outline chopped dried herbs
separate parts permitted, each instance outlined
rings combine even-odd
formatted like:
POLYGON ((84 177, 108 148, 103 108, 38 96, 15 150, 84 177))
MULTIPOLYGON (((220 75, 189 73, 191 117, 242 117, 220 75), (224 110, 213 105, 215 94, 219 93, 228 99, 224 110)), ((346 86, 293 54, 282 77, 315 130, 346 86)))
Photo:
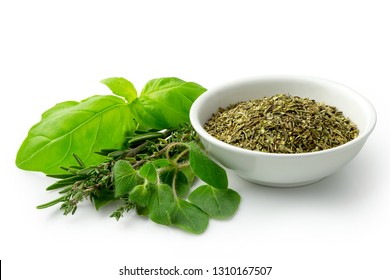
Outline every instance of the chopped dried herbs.
POLYGON ((284 94, 277 94, 270 97, 236 103, 225 108, 220 108, 207 122, 204 127, 209 134, 222 141, 241 148, 270 153, 299 153, 312 152, 329 149, 346 143, 357 137, 359 133, 357 126, 339 110, 334 107, 306 98, 284 94))

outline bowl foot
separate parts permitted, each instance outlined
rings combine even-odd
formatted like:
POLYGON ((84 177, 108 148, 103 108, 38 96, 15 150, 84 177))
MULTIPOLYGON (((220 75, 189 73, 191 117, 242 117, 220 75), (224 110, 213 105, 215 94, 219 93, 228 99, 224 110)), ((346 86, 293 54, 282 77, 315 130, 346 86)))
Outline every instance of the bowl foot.
POLYGON ((312 184, 319 181, 323 179, 323 178, 306 181, 301 182, 287 183, 269 182, 257 180, 246 178, 244 176, 238 175, 238 176, 247 181, 260 185, 270 187, 282 187, 280 188, 289 187, 298 187, 307 185, 312 184))

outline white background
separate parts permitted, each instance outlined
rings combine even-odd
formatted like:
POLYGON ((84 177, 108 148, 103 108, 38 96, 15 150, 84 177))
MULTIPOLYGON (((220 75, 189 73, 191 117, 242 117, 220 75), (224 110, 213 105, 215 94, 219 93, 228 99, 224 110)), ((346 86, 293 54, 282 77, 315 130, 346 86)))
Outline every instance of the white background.
MULTIPOLYGON (((170 1, 40 1, 1 1, 0 8, 0 89, 1 94, 0 125, 1 130, 0 191, 0 255, 4 279, 126 279, 117 274, 121 267, 171 267, 211 269, 215 266, 274 266, 269 277, 234 277, 241 279, 389 279, 390 223, 389 152, 389 81, 390 49, 389 36, 390 16, 386 1, 302 1, 230 1, 226 0, 170 1), (307 187, 288 189, 267 188, 248 183, 229 173, 230 185, 242 195, 242 202, 236 215, 229 221, 212 221, 203 235, 191 235, 178 230, 158 225, 132 214, 117 222, 109 217, 111 208, 97 213, 90 204, 83 205, 74 216, 64 216, 56 207, 46 210, 36 210, 35 206, 56 197, 56 193, 49 193, 44 190, 52 181, 40 174, 18 170, 14 164, 15 155, 29 128, 40 119, 40 114, 56 103, 67 100, 80 100, 97 93, 108 94, 108 89, 98 82, 106 77, 123 76, 132 81, 139 90, 149 79, 170 76, 196 82, 208 88, 240 78, 270 74, 290 74, 315 76, 337 81, 355 89, 371 101, 379 114, 377 126, 360 154, 344 168, 334 175, 307 187)), ((164 279, 224 279, 224 277, 191 277, 177 276, 164 279)))

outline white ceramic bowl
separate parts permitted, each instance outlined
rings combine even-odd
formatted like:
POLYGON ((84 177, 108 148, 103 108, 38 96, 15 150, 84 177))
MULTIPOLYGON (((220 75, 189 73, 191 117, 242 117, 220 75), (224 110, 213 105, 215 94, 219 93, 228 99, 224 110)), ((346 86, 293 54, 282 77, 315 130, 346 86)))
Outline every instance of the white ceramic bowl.
POLYGON ((203 94, 194 102, 190 112, 190 120, 206 149, 211 155, 225 167, 231 170, 246 180, 263 185, 282 187, 289 187, 309 184, 317 181, 335 172, 355 157, 361 149, 375 126, 376 120, 376 113, 370 102, 353 90, 340 84, 320 78, 292 76, 273 76, 256 78, 240 81, 209 90, 203 94), (204 130, 203 125, 219 107, 226 107, 231 104, 252 99, 258 99, 265 96, 271 96, 278 93, 283 93, 305 97, 337 107, 341 111, 357 125, 360 132, 358 137, 347 143, 331 149, 315 152, 296 154, 282 154, 268 153, 248 150, 225 143, 213 137, 204 130))

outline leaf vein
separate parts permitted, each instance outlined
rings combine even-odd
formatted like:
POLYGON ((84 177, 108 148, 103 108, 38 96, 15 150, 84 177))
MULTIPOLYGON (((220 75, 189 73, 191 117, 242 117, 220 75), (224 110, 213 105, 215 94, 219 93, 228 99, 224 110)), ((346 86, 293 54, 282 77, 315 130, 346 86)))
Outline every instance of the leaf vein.
MULTIPOLYGON (((96 117, 101 115, 119 106, 123 106, 126 104, 115 104, 97 113, 70 131, 56 138, 52 139, 51 140, 51 142, 37 150, 33 153, 26 159, 24 161, 20 162, 20 165, 25 164, 23 163, 27 162, 37 154, 46 148, 50 145, 71 134, 78 129, 91 121, 96 117)), ((33 137, 44 137, 49 139, 51 138, 46 137, 42 135, 36 135, 33 137)), ((67 152, 62 159, 63 160, 68 154, 67 152)), ((57 164, 59 163, 58 161, 57 164)))

